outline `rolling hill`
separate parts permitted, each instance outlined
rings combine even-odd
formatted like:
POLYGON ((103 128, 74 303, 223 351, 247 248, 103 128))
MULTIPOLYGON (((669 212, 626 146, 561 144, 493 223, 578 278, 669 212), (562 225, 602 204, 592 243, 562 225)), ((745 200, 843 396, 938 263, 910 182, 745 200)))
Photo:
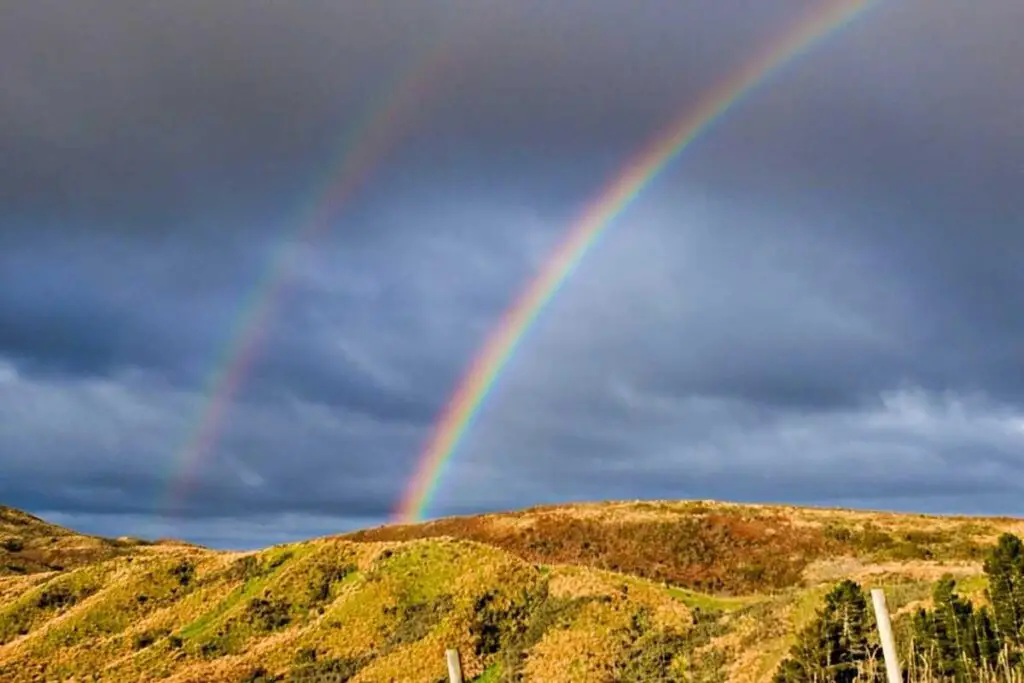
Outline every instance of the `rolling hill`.
POLYGON ((326 673, 336 681, 445 681, 444 649, 458 647, 467 681, 768 681, 829 588, 842 578, 885 588, 897 622, 916 606, 927 605, 935 582, 946 573, 958 577, 960 593, 980 603, 986 600, 981 558, 1002 532, 1024 533, 1024 520, 941 517, 695 501, 615 503, 558 506, 373 529, 245 553, 217 551, 181 544, 99 539, 78 534, 8 508, 1 508, 0 540, 8 539, 2 561, 12 568, 0 580, 0 681, 66 680, 216 682, 311 680, 326 673))

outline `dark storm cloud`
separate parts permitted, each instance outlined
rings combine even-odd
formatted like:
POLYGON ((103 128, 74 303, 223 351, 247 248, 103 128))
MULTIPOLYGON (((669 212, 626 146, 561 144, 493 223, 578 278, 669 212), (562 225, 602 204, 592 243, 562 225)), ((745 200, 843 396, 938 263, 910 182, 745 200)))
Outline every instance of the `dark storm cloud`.
MULTIPOLYGON (((285 481, 275 480, 274 486, 255 490, 240 483, 205 484, 191 489, 183 503, 174 505, 172 513, 192 520, 239 515, 295 513, 376 518, 387 516, 392 510, 388 496, 389 487, 381 485, 373 489, 365 484, 339 495, 338 482, 323 480, 307 472, 285 481)), ((25 485, 0 487, 0 495, 10 506, 61 511, 70 514, 102 514, 118 515, 147 514, 166 514, 166 484, 150 477, 138 478, 111 471, 100 474, 85 473, 77 477, 73 486, 64 487, 25 485)))
POLYGON ((341 150, 344 136, 357 121, 383 81, 445 35, 436 31, 459 23, 455 3, 374 3, 371 10, 318 2, 305 3, 302 11, 274 2, 176 3, 85 2, 69 6, 62 3, 20 3, 7 9, 0 39, 4 88, 0 106, 6 123, 0 141, 3 158, 19 160, 17 166, 4 165, 3 202, 21 214, 92 218, 101 230, 115 226, 128 231, 187 227, 197 211, 207 215, 246 207, 252 216, 281 206, 267 196, 289 197, 307 188, 341 150))
MULTIPOLYGON (((468 3, 463 0, 353 4, 307 2, 302 11, 274 2, 103 3, 87 1, 74 4, 20 3, 6 13, 0 54, 5 86, 0 104, 7 124, 0 136, 0 151, 20 163, 3 168, 4 203, 28 213, 116 215, 121 225, 184 224, 183 211, 224 212, 243 204, 253 211, 281 210, 282 198, 297 201, 334 158, 342 139, 390 77, 445 44, 450 61, 429 81, 388 161, 398 162, 406 146, 427 154, 429 161, 467 159, 508 167, 515 182, 515 166, 531 161, 551 174, 584 161, 614 164, 791 23, 819 2, 737 4, 701 2, 630 4, 581 2, 468 3)), ((881 3, 760 89, 757 109, 740 107, 716 143, 705 172, 739 182, 754 172, 760 180, 816 180, 817 185, 854 184, 874 190, 916 178, 916 190, 984 190, 997 180, 1008 189, 1006 169, 1019 158, 1020 144, 1014 141, 1023 97, 1011 86, 1020 56, 1011 35, 1021 8, 1010 0, 987 3, 881 3)))
POLYGON ((19 163, 4 166, 2 202, 15 214, 33 217, 32 230, 42 228, 41 217, 93 217, 92 229, 157 230, 196 228, 196 216, 220 216, 244 209, 247 220, 230 221, 254 229, 251 219, 300 202, 346 147, 346 141, 397 74, 441 54, 438 73, 419 84, 423 92, 394 122, 394 149, 381 161, 396 162, 406 147, 426 153, 430 162, 480 158, 522 180, 514 167, 543 153, 549 175, 586 158, 610 160, 609 150, 627 151, 741 58, 747 48, 784 27, 807 2, 737 8, 697 2, 654 4, 645 8, 609 3, 504 3, 437 0, 427 3, 393 1, 365 4, 307 2, 300 11, 274 2, 166 3, 85 2, 75 4, 21 3, 7 10, 0 40, 0 74, 5 85, 0 102, 6 124, 0 135, 0 154, 19 163))
MULTIPOLYGON (((264 283, 276 276, 269 264, 279 255, 254 244, 247 250, 235 245, 226 258, 215 259, 210 252, 126 245, 83 239, 44 250, 33 244, 0 257, 0 352, 24 372, 42 376, 109 377, 126 370, 143 370, 181 388, 208 382, 229 367, 238 367, 244 382, 242 389, 248 396, 270 398, 286 394, 343 406, 389 419, 428 420, 435 404, 381 385, 371 373, 329 346, 332 341, 314 321, 293 314, 301 306, 343 306, 348 314, 366 315, 366 304, 351 294, 323 295, 292 281, 264 283)), ((408 301, 395 300, 391 307, 408 306, 408 301)))
MULTIPOLYGON (((816 3, 600 2, 303 2, 83 2, 24 2, 7 9, 0 30, 0 159, 0 241, 0 502, 53 512, 106 531, 124 523, 229 544, 231 519, 268 515, 264 533, 249 524, 242 535, 270 539, 382 519, 400 494, 434 417, 480 342, 589 200, 649 138, 816 3), (390 143, 315 243, 301 244, 311 202, 383 86, 440 47, 447 58, 383 138, 390 143), (239 332, 261 334, 174 522, 154 518, 224 362, 236 352, 239 332), (296 248, 279 304, 248 330, 246 318, 282 249, 296 248)), ((764 83, 686 151, 618 219, 526 335, 465 438, 433 511, 465 512, 579 498, 688 496, 806 501, 853 500, 976 508, 1019 490, 1024 409, 1022 159, 1020 3, 880 3, 764 83)))
POLYGON ((216 426, 220 438, 211 450, 195 451, 196 421, 206 409, 195 398, 162 390, 136 377, 69 383, 28 378, 7 372, 0 383, 0 401, 6 418, 0 430, 0 449, 5 455, 0 497, 12 505, 77 514, 166 515, 195 520, 236 514, 277 515, 298 512, 292 503, 301 499, 302 514, 364 517, 385 515, 390 508, 390 492, 395 479, 403 475, 398 463, 386 457, 390 452, 415 447, 415 430, 386 426, 360 415, 297 401, 265 406, 240 402, 216 426))

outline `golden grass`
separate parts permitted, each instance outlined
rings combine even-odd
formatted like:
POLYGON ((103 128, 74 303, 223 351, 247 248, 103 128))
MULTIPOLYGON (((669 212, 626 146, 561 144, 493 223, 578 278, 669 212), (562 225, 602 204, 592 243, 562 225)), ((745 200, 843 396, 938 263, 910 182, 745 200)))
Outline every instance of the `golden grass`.
POLYGON ((371 530, 246 553, 217 552, 180 543, 144 544, 128 539, 112 542, 76 534, 7 508, 0 508, 0 538, 17 539, 2 558, 19 554, 30 573, 0 576, 0 634, 10 634, 0 645, 0 681, 81 679, 98 671, 108 681, 238 682, 261 667, 274 675, 348 669, 354 681, 439 681, 445 674, 444 649, 459 648, 467 682, 488 672, 489 681, 503 681, 510 667, 520 669, 525 681, 618 681, 648 648, 664 648, 677 670, 720 671, 728 681, 768 682, 800 627, 812 618, 830 584, 845 577, 885 589, 895 617, 927 603, 931 583, 947 572, 957 576, 961 594, 983 603, 985 586, 977 550, 1005 531, 1024 531, 1020 520, 958 518, 698 501, 657 501, 559 506, 371 530), (58 557, 69 563, 63 571, 45 569, 58 557))

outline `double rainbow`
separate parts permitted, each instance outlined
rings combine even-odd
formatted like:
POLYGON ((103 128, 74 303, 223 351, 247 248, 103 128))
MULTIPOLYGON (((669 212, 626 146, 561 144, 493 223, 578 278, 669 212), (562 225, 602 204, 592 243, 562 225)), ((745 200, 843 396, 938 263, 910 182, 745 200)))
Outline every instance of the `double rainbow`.
POLYGON ((338 211, 360 188, 377 165, 400 138, 416 111, 416 104, 433 89, 454 56, 453 43, 441 37, 399 70, 393 78, 383 83, 341 143, 339 157, 330 166, 323 183, 311 193, 308 200, 297 213, 293 229, 283 238, 231 324, 227 340, 204 385, 204 399, 172 461, 173 471, 161 505, 169 510, 182 500, 193 480, 200 462, 216 445, 234 398, 247 377, 272 321, 290 274, 295 271, 303 245, 313 242, 331 227, 338 211))

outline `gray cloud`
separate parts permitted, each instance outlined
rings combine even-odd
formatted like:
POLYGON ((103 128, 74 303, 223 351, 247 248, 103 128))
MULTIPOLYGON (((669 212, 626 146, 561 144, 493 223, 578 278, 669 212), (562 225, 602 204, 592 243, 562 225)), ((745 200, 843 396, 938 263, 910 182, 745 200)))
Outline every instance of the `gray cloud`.
MULTIPOLYGON (((182 535, 223 545, 250 545, 381 521, 395 505, 437 413, 486 335, 581 211, 649 138, 817 2, 599 4, 588 1, 303 3, 301 9, 272 2, 83 3, 18 3, 0 25, 0 158, 0 256, 0 500, 104 532, 182 535), (221 372, 254 330, 259 332, 174 518, 164 517, 166 498, 221 372), (329 208, 317 233, 309 220, 365 126, 367 111, 379 138, 353 194, 329 208), (378 103, 392 82, 429 64, 392 122, 378 103), (282 286, 274 306, 262 307, 267 284, 282 286)), ((1021 198, 1024 91, 1017 83, 1019 2, 881 3, 774 76, 714 125, 624 211, 525 336, 459 450, 432 509, 437 514, 584 498, 697 496, 1005 512, 1019 490, 1024 399, 1021 198)))

